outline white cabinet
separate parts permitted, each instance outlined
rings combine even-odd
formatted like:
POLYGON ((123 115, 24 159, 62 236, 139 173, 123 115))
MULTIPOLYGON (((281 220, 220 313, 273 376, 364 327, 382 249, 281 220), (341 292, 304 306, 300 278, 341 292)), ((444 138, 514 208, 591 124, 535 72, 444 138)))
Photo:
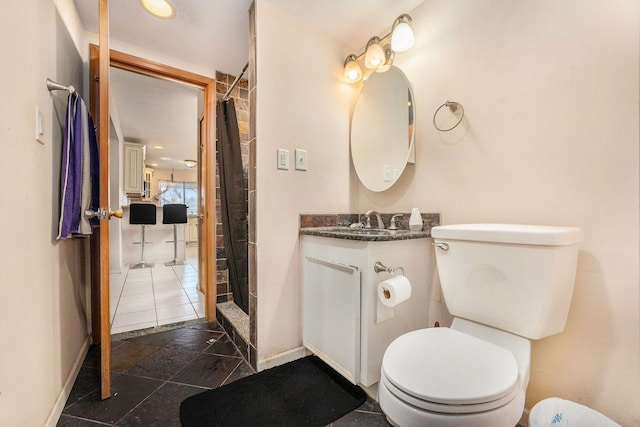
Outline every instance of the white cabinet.
POLYGON ((198 217, 189 217, 186 225, 185 232, 185 239, 186 243, 193 243, 198 241, 198 217))
POLYGON ((151 186, 152 178, 154 171, 154 169, 146 167, 143 167, 144 172, 143 191, 144 192, 143 197, 146 198, 151 198, 151 186))
POLYGON ((144 170, 145 146, 142 144, 127 142, 123 142, 123 190, 127 195, 137 197, 143 197, 145 189, 144 186, 144 170))
POLYGON ((359 241, 307 235, 301 235, 302 296, 303 345, 352 382, 369 387, 379 381, 382 358, 387 347, 394 339, 407 332, 428 327, 430 294, 435 278, 435 257, 430 238, 387 241, 359 241), (378 323, 376 314, 378 306, 377 285, 381 281, 391 277, 388 273, 375 273, 374 264, 378 261, 387 266, 404 268, 405 274, 411 283, 412 293, 408 300, 394 307, 393 317, 378 323))
POLYGON ((303 259, 303 345, 356 385, 360 380, 360 272, 358 267, 328 259, 308 252, 303 259))

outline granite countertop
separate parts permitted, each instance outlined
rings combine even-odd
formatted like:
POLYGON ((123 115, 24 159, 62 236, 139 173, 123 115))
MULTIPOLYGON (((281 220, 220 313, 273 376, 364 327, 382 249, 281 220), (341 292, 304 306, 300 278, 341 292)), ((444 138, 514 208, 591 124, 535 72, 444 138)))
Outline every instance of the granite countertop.
POLYGON ((361 241, 390 241, 414 239, 431 237, 430 230, 419 231, 378 229, 357 229, 344 226, 331 226, 327 227, 306 227, 300 228, 300 234, 305 235, 361 241))

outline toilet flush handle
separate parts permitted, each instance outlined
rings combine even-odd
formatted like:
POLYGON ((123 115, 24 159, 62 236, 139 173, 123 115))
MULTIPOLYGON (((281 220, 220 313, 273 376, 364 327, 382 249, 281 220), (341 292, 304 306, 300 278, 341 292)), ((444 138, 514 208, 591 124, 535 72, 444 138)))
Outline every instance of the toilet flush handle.
POLYGON ((443 251, 447 251, 449 250, 449 246, 447 243, 439 242, 435 242, 431 244, 437 247, 443 250, 443 251))

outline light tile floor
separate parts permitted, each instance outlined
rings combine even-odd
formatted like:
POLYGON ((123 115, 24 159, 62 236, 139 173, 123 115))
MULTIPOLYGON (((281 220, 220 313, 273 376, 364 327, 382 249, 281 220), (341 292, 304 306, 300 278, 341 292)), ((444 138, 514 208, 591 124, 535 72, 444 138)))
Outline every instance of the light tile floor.
POLYGON ((163 262, 156 262, 153 268, 135 269, 131 270, 127 264, 122 273, 110 274, 110 289, 111 333, 114 334, 153 327, 205 317, 204 295, 198 291, 198 273, 197 268, 198 262, 197 246, 188 246, 186 250, 186 265, 165 266, 163 262))

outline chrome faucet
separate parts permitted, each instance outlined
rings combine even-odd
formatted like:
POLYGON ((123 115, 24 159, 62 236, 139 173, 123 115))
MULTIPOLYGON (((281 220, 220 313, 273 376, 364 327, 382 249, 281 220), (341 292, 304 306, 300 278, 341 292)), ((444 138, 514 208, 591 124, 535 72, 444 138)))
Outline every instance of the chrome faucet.
POLYGON ((403 216, 403 214, 396 214, 392 216, 390 224, 388 229, 391 230, 398 230, 399 228, 396 224, 396 218, 402 218, 403 216))
POLYGON ((377 228, 380 229, 385 229, 385 226, 381 216, 379 213, 373 210, 370 210, 365 213, 366 223, 365 228, 369 229, 373 227, 371 227, 370 219, 371 215, 375 215, 377 223, 377 228))

